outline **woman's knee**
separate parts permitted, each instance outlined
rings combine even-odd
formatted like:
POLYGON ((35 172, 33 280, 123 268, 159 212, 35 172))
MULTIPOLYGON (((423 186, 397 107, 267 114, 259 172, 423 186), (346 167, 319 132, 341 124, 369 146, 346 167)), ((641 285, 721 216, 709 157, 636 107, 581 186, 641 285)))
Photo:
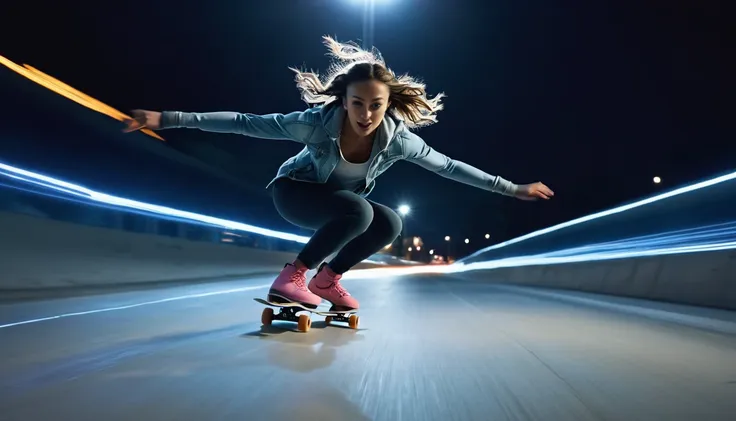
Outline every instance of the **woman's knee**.
POLYGON ((364 233, 372 224, 375 216, 373 208, 368 201, 362 198, 358 198, 352 201, 351 201, 345 214, 349 216, 353 223, 353 227, 357 233, 364 233))

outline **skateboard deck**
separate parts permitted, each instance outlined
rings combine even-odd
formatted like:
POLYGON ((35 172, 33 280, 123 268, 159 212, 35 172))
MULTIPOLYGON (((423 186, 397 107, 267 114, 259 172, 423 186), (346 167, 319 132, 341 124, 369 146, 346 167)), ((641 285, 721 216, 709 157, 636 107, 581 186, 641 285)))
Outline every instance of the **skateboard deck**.
POLYGON ((307 332, 311 327, 311 317, 307 314, 297 314, 305 312, 325 316, 325 322, 329 325, 332 321, 347 322, 350 328, 357 329, 359 322, 359 317, 356 313, 356 310, 338 311, 323 311, 316 309, 310 309, 298 303, 279 303, 273 302, 259 298, 254 298, 255 301, 270 307, 265 308, 262 313, 262 324, 265 326, 270 326, 274 320, 297 322, 299 332, 307 332), (279 308, 277 314, 272 307, 279 308))

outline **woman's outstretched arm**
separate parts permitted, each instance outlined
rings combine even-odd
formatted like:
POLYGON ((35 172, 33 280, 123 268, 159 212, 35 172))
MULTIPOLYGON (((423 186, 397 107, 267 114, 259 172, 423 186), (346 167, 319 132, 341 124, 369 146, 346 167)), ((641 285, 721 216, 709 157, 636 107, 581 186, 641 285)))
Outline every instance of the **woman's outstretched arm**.
POLYGON ((209 132, 226 133, 233 133, 257 138, 290 140, 302 143, 306 143, 316 127, 313 116, 303 112, 294 112, 287 114, 274 113, 262 115, 224 111, 199 113, 195 112, 167 111, 162 112, 143 110, 132 110, 133 119, 126 121, 127 126, 124 131, 128 132, 144 128, 155 130, 178 128, 191 128, 209 132))
POLYGON ((527 200, 548 199, 555 195, 548 187, 541 183, 536 183, 521 185, 515 184, 499 176, 494 176, 461 161, 452 159, 430 147, 423 139, 410 131, 406 136, 404 155, 407 160, 446 178, 492 192, 527 200))

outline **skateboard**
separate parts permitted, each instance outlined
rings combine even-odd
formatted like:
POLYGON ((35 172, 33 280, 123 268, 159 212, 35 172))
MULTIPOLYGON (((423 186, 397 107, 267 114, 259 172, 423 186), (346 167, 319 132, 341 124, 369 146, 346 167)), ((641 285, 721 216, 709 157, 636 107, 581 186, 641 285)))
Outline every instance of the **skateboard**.
POLYGON ((278 313, 274 313, 274 309, 269 307, 265 308, 262 313, 262 317, 261 321, 264 326, 270 326, 274 320, 279 320, 297 322, 298 325, 297 330, 301 332, 308 332, 311 327, 311 317, 307 314, 302 314, 298 315, 298 313, 307 312, 323 316, 325 316, 325 322, 329 324, 334 321, 341 322, 347 322, 351 329, 358 329, 359 317, 355 310, 341 311, 323 311, 307 308, 298 303, 278 303, 269 301, 259 298, 254 298, 255 301, 268 306, 279 308, 278 313))

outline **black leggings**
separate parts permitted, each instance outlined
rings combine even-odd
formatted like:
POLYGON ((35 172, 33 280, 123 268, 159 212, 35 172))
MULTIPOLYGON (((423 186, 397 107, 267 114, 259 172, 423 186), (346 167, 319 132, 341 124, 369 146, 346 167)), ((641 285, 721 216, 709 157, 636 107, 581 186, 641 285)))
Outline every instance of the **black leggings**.
POLYGON ((310 269, 317 268, 330 254, 340 251, 328 265, 335 272, 341 275, 354 266, 394 241, 401 232, 402 220, 392 209, 365 199, 354 193, 346 190, 337 190, 327 185, 297 181, 282 177, 274 183, 273 199, 276 209, 284 219, 298 226, 316 231, 297 258, 310 269))

